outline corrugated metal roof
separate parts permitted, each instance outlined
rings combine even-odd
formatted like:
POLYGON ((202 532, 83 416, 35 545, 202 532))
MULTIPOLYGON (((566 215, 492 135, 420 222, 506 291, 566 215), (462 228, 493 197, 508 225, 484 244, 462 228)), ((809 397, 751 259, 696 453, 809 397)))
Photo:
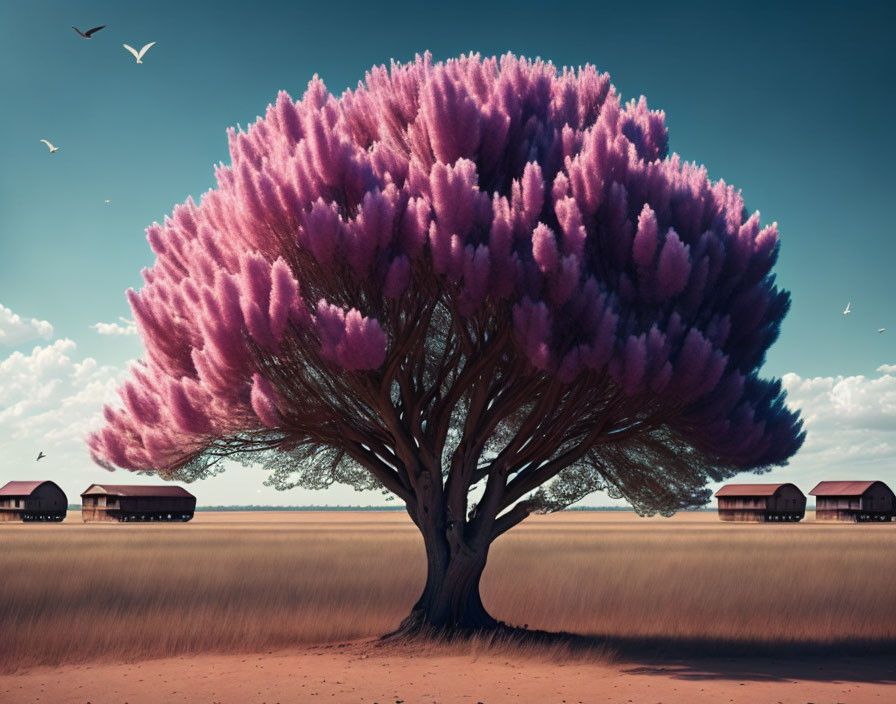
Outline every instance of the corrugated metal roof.
POLYGON ((2 487, 0 487, 0 496, 28 496, 38 487, 49 480, 41 480, 39 481, 11 481, 2 487))
POLYGON ((777 483, 775 484, 729 484, 722 487, 715 495, 716 497, 735 496, 771 496, 781 487, 789 483, 777 483))
POLYGON ((822 481, 813 489, 809 493, 814 496, 860 496, 878 481, 822 481))
POLYGON ((99 494, 104 494, 131 497, 188 497, 193 498, 193 495, 180 486, 176 486, 164 485, 160 486, 130 485, 123 485, 93 484, 80 496, 99 494))

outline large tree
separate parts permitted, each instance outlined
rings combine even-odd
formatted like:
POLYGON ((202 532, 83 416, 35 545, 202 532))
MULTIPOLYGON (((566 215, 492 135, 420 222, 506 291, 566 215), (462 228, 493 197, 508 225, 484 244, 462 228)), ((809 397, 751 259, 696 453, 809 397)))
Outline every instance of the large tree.
POLYGON ((599 489, 625 499, 641 513, 667 512, 708 502, 707 482, 786 463, 804 441, 800 419, 786 407, 780 382, 756 374, 790 304, 770 273, 778 252, 777 228, 746 212, 740 192, 668 152, 664 113, 649 110, 644 98, 623 105, 607 77, 589 66, 574 71, 510 56, 482 59, 476 54, 434 65, 428 54, 411 63, 372 68, 356 89, 334 98, 316 76, 298 103, 283 93, 247 131, 229 131, 231 166, 217 167, 217 187, 146 230, 157 259, 140 291, 127 292, 147 354, 120 390, 123 406, 105 409, 106 426, 88 439, 97 463, 187 480, 212 473, 224 457, 264 463, 276 487, 325 487, 336 482, 399 496, 423 537, 428 563, 427 583, 403 630, 486 628, 497 624, 480 602, 479 582, 492 541, 532 513, 559 510, 599 489))

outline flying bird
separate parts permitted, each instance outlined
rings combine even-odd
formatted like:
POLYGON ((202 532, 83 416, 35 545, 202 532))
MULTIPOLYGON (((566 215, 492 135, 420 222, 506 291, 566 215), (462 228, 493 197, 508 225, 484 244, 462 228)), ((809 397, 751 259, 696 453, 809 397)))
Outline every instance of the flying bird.
POLYGON ((93 28, 89 30, 85 33, 81 32, 80 30, 73 26, 72 27, 81 37, 85 38, 90 39, 94 33, 104 28, 105 25, 93 28))
POLYGON ((123 47, 131 53, 135 57, 138 64, 142 63, 142 58, 145 54, 148 49, 157 42, 152 42, 142 47, 138 53, 133 47, 123 43, 123 47))
POLYGON ((38 461, 46 456, 42 451, 40 451, 38 457, 37 455, 36 461, 38 461))
POLYGON ((110 200, 107 199, 105 200, 104 201, 105 204, 110 204, 110 200))
POLYGON ((880 328, 877 330, 878 334, 879 334, 883 333, 886 329, 887 328, 880 328))
POLYGON ((851 302, 848 302, 846 307, 843 312, 844 315, 849 315, 851 312, 850 305, 851 307, 851 302))
POLYGON ((56 147, 47 140, 45 139, 41 139, 40 141, 46 144, 49 149, 50 153, 53 153, 58 150, 58 147, 56 147))

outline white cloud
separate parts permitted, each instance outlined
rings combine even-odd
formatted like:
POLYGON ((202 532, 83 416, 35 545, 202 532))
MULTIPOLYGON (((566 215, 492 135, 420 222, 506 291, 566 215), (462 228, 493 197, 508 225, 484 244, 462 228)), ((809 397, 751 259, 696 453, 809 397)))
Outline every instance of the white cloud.
MULTIPOLYGON (((109 474, 91 461, 85 441, 86 434, 103 425, 102 407, 106 402, 118 407, 121 403, 116 390, 129 374, 130 362, 103 366, 94 358, 81 356, 74 340, 64 339, 35 348, 29 353, 15 352, 0 361, 0 485, 9 480, 51 479, 63 489, 71 503, 79 502, 79 493, 92 483, 109 481, 109 474), (36 456, 42 451, 46 456, 37 463, 36 456)), ((197 495, 200 505, 231 505, 247 503, 247 490, 256 489, 254 503, 272 505, 382 503, 382 496, 377 492, 358 494, 346 487, 336 487, 326 491, 295 490, 282 493, 261 485, 268 474, 259 469, 249 469, 230 462, 226 474, 190 485, 189 490, 197 495)), ((159 479, 118 470, 111 481, 129 484, 156 484, 159 479)))
POLYGON ((12 310, 0 304, 0 345, 14 346, 40 338, 49 339, 53 336, 53 326, 48 322, 35 319, 24 319, 12 312, 12 310))
POLYGON ((819 478, 882 478, 891 482, 896 476, 896 365, 880 365, 877 377, 850 376, 803 378, 793 373, 783 376, 783 384, 788 393, 788 406, 800 409, 808 432, 805 444, 791 464, 794 469, 812 470, 819 478))
MULTIPOLYGON (((91 356, 78 360, 76 342, 64 338, 44 347, 35 347, 29 355, 16 352, 0 362, 0 453, 9 463, 10 468, 40 451, 56 458, 60 469, 67 462, 83 466, 89 459, 84 439, 89 431, 102 425, 102 405, 117 398, 116 389, 126 374, 126 369, 107 365, 101 366, 91 356)), ((43 460, 41 470, 50 469, 43 460)))
POLYGON ((91 325, 90 327, 96 330, 99 335, 113 335, 117 336, 126 335, 137 335, 136 321, 119 316, 120 323, 105 323, 99 322, 91 325))

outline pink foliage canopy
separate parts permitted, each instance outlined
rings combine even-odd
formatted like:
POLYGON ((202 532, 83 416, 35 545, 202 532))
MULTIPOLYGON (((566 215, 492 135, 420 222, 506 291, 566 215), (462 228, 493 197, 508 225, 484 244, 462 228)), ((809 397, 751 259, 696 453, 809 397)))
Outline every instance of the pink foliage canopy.
POLYGON ((650 111, 644 98, 623 104, 607 76, 588 66, 574 71, 510 56, 483 59, 474 54, 435 65, 427 54, 411 63, 372 68, 356 89, 334 98, 316 76, 297 103, 284 92, 247 131, 229 130, 231 165, 216 168, 217 188, 174 208, 172 215, 146 231, 157 262, 145 271, 143 289, 127 293, 147 354, 121 389, 123 407, 106 409, 106 425, 87 441, 97 463, 134 470, 173 468, 216 439, 285 428, 301 417, 295 400, 280 393, 279 374, 303 375, 304 364, 334 374, 383 375, 403 330, 396 325, 407 297, 440 298, 459 320, 506 319, 515 348, 534 372, 551 375, 561 384, 614 384, 629 397, 643 396, 666 410, 666 422, 702 452, 746 468, 784 462, 802 442, 799 419, 785 408, 779 382, 761 380, 756 373, 790 303, 769 274, 779 252, 776 224, 761 226, 758 214, 746 215, 740 192, 669 152, 663 112, 650 111))

